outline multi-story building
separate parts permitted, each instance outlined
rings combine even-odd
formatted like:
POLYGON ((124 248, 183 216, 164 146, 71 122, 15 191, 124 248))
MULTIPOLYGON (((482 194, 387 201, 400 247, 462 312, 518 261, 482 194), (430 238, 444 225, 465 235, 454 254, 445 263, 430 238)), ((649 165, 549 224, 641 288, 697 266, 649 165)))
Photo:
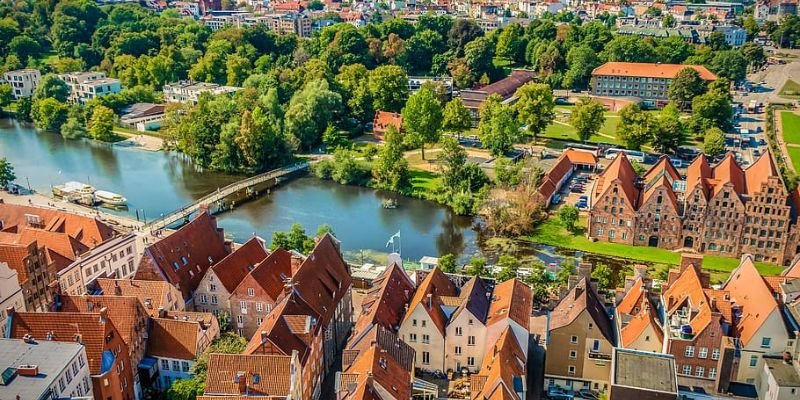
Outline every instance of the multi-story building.
POLYGON ((212 83, 188 81, 179 81, 177 82, 165 84, 163 88, 163 93, 164 101, 170 103, 187 103, 196 104, 199 100, 200 95, 204 93, 208 93, 212 95, 217 95, 230 94, 242 89, 241 87, 223 86, 212 83))
POLYGON ((765 153, 744 171, 737 163, 732 153, 712 167, 704 155, 699 156, 687 169, 686 177, 683 181, 665 157, 641 178, 634 174, 626 155, 619 155, 600 176, 591 195, 587 234, 590 238, 613 242, 670 249, 689 248, 702 253, 733 257, 752 253, 756 260, 787 265, 797 252, 797 233, 792 229, 791 200, 770 153, 765 153))
POLYGON ((682 69, 689 68, 695 69, 703 80, 708 81, 716 80, 716 76, 704 66, 692 65, 649 63, 609 62, 598 67, 593 70, 590 91, 592 96, 607 97, 637 97, 642 99, 644 104, 648 106, 664 106, 668 101, 668 92, 671 82, 682 69))
POLYGON ((272 311, 275 305, 284 293, 286 285, 305 259, 298 254, 281 249, 276 249, 245 276, 229 296, 231 321, 232 329, 244 337, 249 338, 255 334, 266 318, 272 311))
POLYGON ((611 364, 612 350, 615 344, 612 324, 603 302, 590 284, 587 278, 583 276, 551 313, 547 321, 547 336, 546 341, 548 352, 545 362, 545 383, 549 386, 555 386, 572 390, 587 389, 604 392, 608 387, 611 364))
POLYGON ((187 379, 193 376, 191 372, 199 355, 220 335, 220 329, 216 317, 209 313, 185 312, 168 312, 161 309, 159 317, 151 319, 147 352, 147 356, 155 360, 158 371, 158 379, 153 380, 154 386, 161 390, 167 390, 177 379, 187 379))
POLYGON ((94 397, 86 348, 82 343, 25 339, 0 339, 0 369, 4 370, 0 390, 0 399, 39 399, 90 398, 94 397))
POLYGON ((614 320, 618 341, 618 347, 642 351, 661 352, 663 348, 663 334, 662 325, 658 317, 657 306, 651 301, 650 288, 642 277, 638 277, 615 308, 615 316, 614 320))
POLYGON ((67 100, 72 103, 85 103, 94 98, 110 94, 119 93, 122 89, 121 83, 118 79, 112 78, 108 78, 105 73, 92 71, 88 72, 76 72, 61 74, 57 75, 70 87, 70 93, 67 100))
POLYGON ((494 344, 488 347, 480 371, 470 377, 470 383, 471 399, 479 400, 502 399, 525 400, 527 391, 527 350, 527 346, 521 347, 511 327, 506 327, 494 344))
POLYGON ((114 279, 98 278, 97 285, 101 292, 106 295, 133 297, 139 299, 148 314, 155 317, 161 309, 168 311, 185 311, 185 305, 181 293, 178 289, 167 282, 163 281, 135 280, 136 279, 114 279))
POLYGON ((10 268, 6 262, 0 262, 0 333, 4 333, 6 326, 6 310, 12 308, 21 311, 25 311, 25 300, 23 296, 23 292, 18 279, 18 274, 15 270, 10 268))
POLYGON ((22 69, 6 72, 3 75, 4 81, 12 86, 12 94, 15 99, 32 96, 38 84, 41 77, 40 71, 35 69, 22 69))
POLYGON ((93 387, 94 399, 134 400, 133 369, 137 367, 132 365, 129 356, 129 352, 121 334, 109 319, 107 309, 102 308, 96 312, 88 313, 54 312, 9 312, 6 337, 38 341, 53 341, 73 343, 77 342, 84 345, 93 387))
POLYGON ((118 235, 81 254, 73 256, 74 261, 57 272, 57 277, 62 293, 74 295, 80 295, 97 288, 96 279, 101 278, 129 279, 134 276, 139 254, 136 248, 136 235, 132 233, 118 235))
POLYGON ((613 349, 612 367, 608 400, 646 399, 653 400, 674 400, 678 398, 678 384, 675 369, 675 359, 671 355, 654 352, 639 351, 619 348, 613 349))
POLYGON ((161 281, 165 281, 176 287, 181 293, 186 306, 192 307, 194 294, 207 270, 216 263, 223 259, 231 252, 229 243, 225 241, 223 231, 217 227, 216 218, 210 215, 207 210, 203 210, 191 221, 171 234, 145 248, 141 261, 135 275, 135 279, 161 281))
POLYGON ((301 37, 311 37, 312 25, 311 17, 306 14, 294 11, 268 13, 266 14, 255 14, 247 12, 237 11, 219 11, 204 17, 200 20, 213 31, 228 27, 244 28, 262 24, 267 26, 269 30, 278 34, 294 34, 301 37))
POLYGON ((454 84, 452 77, 424 76, 408 76, 408 82, 409 92, 414 93, 418 91, 426 84, 432 84, 436 86, 441 86, 445 95, 449 98, 452 97, 454 84))
POLYGON ((229 301, 229 297, 243 279, 255 269, 258 264, 268 256, 263 240, 257 237, 253 237, 209 269, 198 286, 194 299, 194 309, 203 312, 209 312, 217 316, 223 313, 231 315, 231 305, 229 301))
POLYGON ((280 355, 246 354, 209 354, 208 369, 205 386, 205 394, 197 397, 197 400, 235 399, 253 397, 303 399, 312 399, 305 395, 306 391, 304 386, 306 383, 301 376, 303 371, 297 350, 292 350, 288 356, 280 355))
POLYGON ((483 358, 486 345, 487 329, 486 325, 490 302, 488 295, 491 291, 484 280, 473 276, 459 291, 459 297, 453 298, 444 296, 445 308, 455 307, 454 309, 444 311, 450 315, 446 322, 444 335, 445 343, 444 351, 445 367, 442 371, 450 370, 460 372, 466 369, 472 373, 477 372, 483 363, 483 358))

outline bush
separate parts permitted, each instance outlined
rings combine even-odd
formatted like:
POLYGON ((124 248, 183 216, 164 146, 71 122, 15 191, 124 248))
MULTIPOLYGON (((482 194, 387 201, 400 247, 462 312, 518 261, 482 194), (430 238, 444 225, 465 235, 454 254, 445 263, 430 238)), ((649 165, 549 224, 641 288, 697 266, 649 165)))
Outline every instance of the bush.
POLYGON ((318 178, 327 180, 331 179, 333 173, 334 167, 332 160, 326 159, 320 161, 312 167, 312 171, 318 178))
POLYGON ((472 215, 475 201, 471 193, 465 192, 461 192, 453 195, 450 204, 454 212, 459 215, 472 215))
POLYGON ((371 162, 378 153, 379 151, 378 146, 374 143, 367 143, 362 152, 364 156, 365 160, 371 162))

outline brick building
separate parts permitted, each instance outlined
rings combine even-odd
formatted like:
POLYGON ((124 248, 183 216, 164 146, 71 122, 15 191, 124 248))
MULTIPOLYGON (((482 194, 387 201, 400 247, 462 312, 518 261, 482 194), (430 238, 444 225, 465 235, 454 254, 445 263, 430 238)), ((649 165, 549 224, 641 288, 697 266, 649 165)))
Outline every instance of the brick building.
POLYGON ((755 260, 787 265, 797 252, 797 232, 793 223, 792 206, 794 202, 784 185, 771 154, 764 154, 745 170, 740 167, 731 152, 712 167, 704 154, 695 159, 687 169, 683 180, 665 156, 643 176, 638 178, 624 153, 617 157, 600 176, 591 195, 587 234, 591 238, 612 242, 671 249, 687 248, 702 253, 732 257, 753 253, 755 260))
POLYGON ((596 68, 592 72, 590 91, 593 96, 606 97, 640 97, 645 105, 654 106, 664 106, 668 100, 668 92, 670 84, 680 71, 686 68, 691 68, 697 71, 702 79, 706 81, 712 81, 718 78, 704 66, 692 65, 650 63, 608 62, 596 68))

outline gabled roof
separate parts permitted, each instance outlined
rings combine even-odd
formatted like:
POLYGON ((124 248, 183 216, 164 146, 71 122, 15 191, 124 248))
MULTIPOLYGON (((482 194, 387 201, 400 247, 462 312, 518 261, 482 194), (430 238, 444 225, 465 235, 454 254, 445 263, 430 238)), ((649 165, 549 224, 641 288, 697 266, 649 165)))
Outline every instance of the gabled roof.
POLYGON ((246 290, 249 288, 259 287, 274 301, 278 299, 292 275, 292 253, 280 248, 270 253, 268 256, 255 266, 255 268, 243 277, 238 284, 230 293, 242 296, 246 295, 246 290))
POLYGON ((686 179, 687 185, 686 193, 691 193, 697 185, 700 185, 703 190, 704 195, 707 197, 709 192, 706 183, 706 179, 712 177, 712 171, 705 154, 701 153, 692 162, 687 169, 686 179))
POLYGON ((20 284, 22 284, 26 282, 28 278, 28 269, 25 263, 25 258, 29 256, 31 252, 28 245, 24 245, 13 243, 14 244, 4 243, 0 243, 0 259, 8 265, 12 269, 17 272, 17 277, 20 284))
POLYGON ((253 237, 217 263, 211 268, 220 282, 230 294, 246 275, 255 268, 255 266, 266 258, 268 254, 261 239, 257 237, 253 237))
POLYGON ((725 184, 730 183, 737 193, 746 193, 745 178, 744 173, 736 161, 734 154, 732 152, 728 152, 724 158, 719 163, 713 167, 712 171, 714 180, 714 194, 718 193, 725 184))
POLYGON ((107 309, 107 315, 122 336, 124 342, 130 347, 132 347, 132 340, 136 333, 146 329, 148 315, 142 304, 136 297, 103 295, 99 296, 77 296, 61 295, 62 307, 60 311, 66 312, 89 313, 96 313, 104 307, 107 309))
POLYGON ((630 319, 627 325, 622 328, 620 332, 620 343, 622 347, 628 347, 640 337, 645 332, 648 327, 651 327, 655 336, 653 339, 658 341, 658 343, 663 343, 663 332, 656 315, 656 311, 648 305, 630 319))
POLYGON ((145 280, 164 280, 176 286, 182 293, 184 300, 190 299, 209 267, 226 257, 229 253, 222 232, 217 228, 216 219, 204 210, 193 220, 176 231, 146 248, 137 272, 134 278, 145 280))
POLYGON ((414 349, 407 344, 396 334, 390 330, 379 325, 373 325, 366 331, 351 338, 342 354, 342 361, 343 369, 346 370, 359 356, 363 352, 375 344, 382 348, 385 354, 391 357, 408 371, 413 371, 414 365, 415 353, 414 349))
POLYGON ((411 372, 393 358, 388 356, 385 349, 376 344, 363 351, 351 366, 343 374, 342 381, 352 383, 340 389, 340 394, 344 395, 342 399, 354 400, 379 399, 383 397, 370 397, 376 392, 381 392, 373 386, 378 384, 380 389, 387 392, 395 399, 411 399, 411 372))
POLYGON ((138 298, 150 315, 157 314, 159 308, 163 307, 166 311, 171 309, 171 304, 165 304, 161 301, 169 301, 169 293, 174 293, 176 297, 180 294, 175 288, 165 281, 157 281, 126 279, 117 279, 99 278, 95 281, 105 296, 130 296, 138 298))
POLYGON ((40 223, 37 228, 50 232, 65 234, 81 242, 84 246, 92 248, 113 237, 116 233, 114 229, 97 219, 80 215, 47 208, 10 204, 5 203, 0 200, 0 218, 3 222, 3 231, 19 233, 24 227, 29 226, 28 221, 33 220, 31 216, 38 217, 40 223))
POLYGON ((620 314, 631 315, 636 315, 641 310, 643 302, 647 300, 647 292, 644 286, 643 280, 640 276, 634 282, 633 286, 628 291, 619 303, 616 308, 620 314))
POLYGON ((562 154, 573 164, 588 165, 596 165, 598 162, 597 156, 592 152, 589 151, 569 148, 564 150, 562 154))
MULTIPOLYGON (((265 396, 269 395, 285 397, 289 395, 291 390, 292 360, 291 356, 227 354, 215 354, 209 355, 205 392, 206 395, 240 395, 239 383, 235 381, 238 374, 242 373, 247 380, 246 384, 249 396, 265 396), (258 375, 258 383, 255 383, 255 375, 258 375)), ((299 380, 299 368, 296 372, 299 380)))
POLYGON ((22 244, 27 244, 35 242, 40 246, 45 246, 49 253, 49 257, 55 262, 57 272, 60 271, 75 260, 77 255, 87 252, 90 248, 82 243, 77 239, 64 233, 26 227, 21 229, 17 241, 22 244))
POLYGON ((319 321, 319 316, 304 300, 298 293, 295 291, 280 301, 264 320, 246 347, 244 354, 271 354, 279 353, 287 356, 291 355, 293 351, 297 351, 300 363, 305 364, 311 349, 311 343, 309 339, 315 335, 321 334, 321 325, 319 321), (309 330, 305 333, 304 328, 297 327, 297 317, 304 317, 309 330))
POLYGON ((476 276, 468 280, 461 289, 459 299, 459 304, 452 314, 449 320, 455 320, 460 313, 464 310, 469 311, 482 325, 486 323, 490 302, 491 293, 484 280, 476 276))
POLYGON ((453 284, 439 268, 436 267, 430 271, 417 289, 409 304, 408 309, 403 320, 404 322, 409 319, 414 310, 418 306, 422 306, 429 315, 432 321, 442 335, 444 335, 447 322, 447 318, 441 308, 442 303, 441 296, 457 296, 457 289, 453 284), (428 295, 430 295, 430 303, 428 300, 428 295))
POLYGON ((530 287, 519 280, 515 278, 501 283, 495 286, 489 311, 487 322, 487 326, 497 323, 507 318, 528 329, 530 324, 530 318, 532 307, 532 293, 530 287))
POLYGON ((781 272, 781 276, 792 278, 800 278, 800 257, 797 256, 796 255, 791 265, 781 272))
POLYGON ((414 286, 410 278, 402 268, 393 262, 373 282, 373 287, 362 300, 360 313, 355 324, 348 346, 372 326, 377 325, 395 331, 399 326, 405 312, 405 308, 414 292, 414 286))
POLYGON ((620 188, 625 197, 628 204, 635 208, 636 202, 635 202, 638 197, 637 190, 634 186, 637 176, 630 162, 624 152, 619 152, 617 156, 599 176, 596 184, 593 198, 596 199, 603 195, 612 187, 615 182, 618 182, 620 188))
POLYGON ((605 338, 613 345, 613 330, 610 319, 603 303, 589 283, 587 278, 583 277, 575 286, 561 301, 555 309, 551 312, 549 326, 550 331, 561 328, 569 325, 585 311, 587 312, 605 338))
POLYGON ((186 360, 190 360, 194 359, 202 353, 204 349, 202 346, 204 343, 203 338, 208 332, 209 327, 204 323, 202 324, 195 320, 189 320, 170 318, 153 318, 150 325, 147 355, 151 356, 172 358, 186 360))
POLYGON ((510 399, 521 400, 517 394, 515 387, 527 379, 526 366, 527 359, 524 352, 520 347, 510 327, 506 327, 496 343, 488 348, 483 360, 483 364, 478 374, 471 376, 471 388, 472 392, 471 399, 475 400, 510 399))
POLYGON ((660 157, 658 161, 644 174, 643 179, 646 184, 651 181, 659 177, 663 176, 667 177, 670 183, 680 179, 680 175, 671 162, 668 156, 665 155, 660 157))
POLYGON ((761 186, 771 177, 776 177, 780 178, 780 174, 774 162, 771 152, 767 151, 762 154, 758 159, 745 170, 746 184, 748 193, 757 193, 761 191, 761 186))
POLYGON ((662 156, 655 165, 648 170, 643 177, 644 189, 642 192, 642 199, 638 205, 644 205, 657 192, 659 188, 663 188, 670 202, 673 206, 675 210, 678 210, 678 201, 672 185, 675 181, 680 179, 680 175, 667 156, 662 156))
POLYGON ((736 318, 736 329, 740 340, 746 346, 774 311, 780 312, 778 304, 769 287, 758 272, 750 255, 744 255, 738 267, 731 274, 723 289, 729 292, 732 304, 741 307, 742 318, 736 318))
POLYGON ((80 341, 85 347, 90 370, 92 375, 100 375, 112 366, 104 362, 102 354, 106 348, 106 337, 109 332, 113 331, 117 334, 112 322, 108 320, 102 320, 99 313, 47 312, 16 312, 11 319, 10 338, 22 339, 26 334, 31 336, 38 341, 46 341, 49 335, 54 341, 75 342, 79 335, 80 341))
POLYGON ((666 315, 670 316, 685 305, 698 311, 689 322, 695 335, 699 335, 708 325, 711 321, 711 317, 712 311, 709 304, 709 298, 707 297, 696 268, 692 267, 687 267, 669 287, 662 295, 665 301, 666 315))

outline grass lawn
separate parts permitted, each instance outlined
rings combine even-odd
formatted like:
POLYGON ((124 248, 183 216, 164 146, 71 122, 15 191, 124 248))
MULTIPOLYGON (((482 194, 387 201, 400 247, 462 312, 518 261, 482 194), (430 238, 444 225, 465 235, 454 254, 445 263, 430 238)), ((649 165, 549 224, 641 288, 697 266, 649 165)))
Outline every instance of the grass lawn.
POLYGON ((410 181, 412 186, 411 191, 414 193, 430 193, 441 184, 439 177, 437 174, 427 171, 416 169, 409 169, 410 177, 410 181))
POLYGON ((800 148, 787 146, 787 151, 791 160, 792 164, 794 167, 795 171, 800 171, 800 148))
MULTIPOLYGON (((579 232, 572 234, 565 229, 555 215, 542 223, 527 239, 539 243, 604 255, 628 259, 635 261, 657 264, 679 265, 680 259, 680 253, 662 249, 605 242, 592 242, 584 236, 583 232, 587 219, 582 217, 579 223, 579 232)), ((739 259, 719 256, 705 255, 703 269, 712 272, 715 281, 723 280, 739 263, 739 259)), ((783 270, 782 266, 763 263, 755 263, 758 269, 762 275, 777 275, 783 270)))
POLYGON ((800 116, 790 111, 781 111, 782 130, 785 143, 797 144, 800 145, 800 116))
POLYGON ((167 139, 167 135, 158 131, 146 131, 142 132, 135 129, 126 128, 118 126, 115 126, 113 129, 115 133, 119 133, 134 136, 142 135, 155 137, 163 139, 167 139))
POLYGON ((787 98, 794 98, 792 99, 800 98, 800 84, 790 79, 789 78, 779 92, 779 96, 787 98))
MULTIPOLYGON (((544 133, 541 137, 553 139, 578 142, 579 139, 575 130, 572 126, 568 125, 566 114, 571 110, 571 106, 555 106, 556 120, 548 126, 544 133)), ((598 134, 591 136, 588 141, 592 143, 604 143, 621 144, 621 141, 616 138, 615 132, 620 120, 618 114, 613 112, 607 112, 605 115, 606 119, 598 134)))

